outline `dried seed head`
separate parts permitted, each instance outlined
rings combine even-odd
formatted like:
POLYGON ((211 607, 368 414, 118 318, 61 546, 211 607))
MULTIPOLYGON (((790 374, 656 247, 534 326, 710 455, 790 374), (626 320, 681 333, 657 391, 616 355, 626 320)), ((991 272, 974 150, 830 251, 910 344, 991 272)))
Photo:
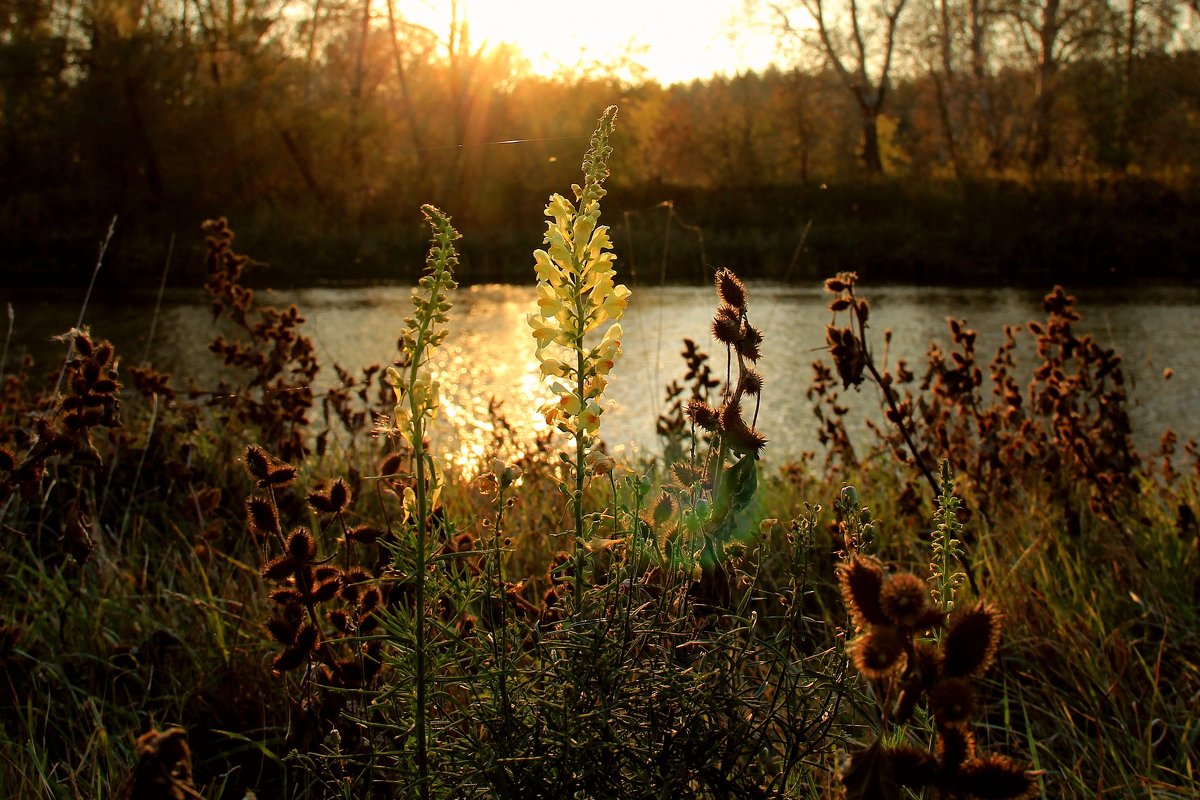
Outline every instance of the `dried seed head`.
POLYGON ((273 617, 269 619, 266 624, 267 629, 275 640, 281 644, 287 646, 291 646, 295 641, 298 630, 297 626, 287 620, 273 617))
POLYGON ((856 555, 850 562, 841 568, 839 577, 844 601, 857 629, 862 629, 869 625, 888 625, 888 617, 884 614, 880 604, 884 577, 882 567, 875 561, 856 555))
POLYGON ((333 565, 323 565, 314 570, 314 578, 318 581, 324 581, 336 578, 340 578, 341 574, 341 569, 333 565))
POLYGON ((952 678, 938 682, 930 691, 928 705, 939 727, 948 727, 961 725, 968 722, 975 709, 975 700, 974 693, 967 681, 961 678, 952 678))
POLYGON ((316 647, 319 636, 319 632, 317 628, 310 623, 306 623, 300 627, 295 640, 294 646, 306 653, 310 652, 316 647))
POLYGON ((333 481, 329 488, 328 495, 330 500, 334 507, 334 513, 340 512, 346 508, 349 504, 352 496, 349 488, 343 479, 339 478, 333 481))
POLYGON ((1036 788, 1036 776, 1026 771, 1023 766, 1004 756, 992 755, 970 761, 963 766, 960 776, 961 785, 965 793, 986 800, 1004 800, 1008 798, 1021 798, 1031 796, 1036 788))
POLYGON ((663 491, 647 509, 644 514, 644 521, 665 535, 674 530, 679 508, 676 498, 671 493, 663 491))
POLYGON ((719 418, 716 410, 706 403, 698 399, 693 399, 688 402, 686 410, 687 416, 699 427, 711 433, 716 433, 719 429, 719 418))
POLYGON ((702 480, 703 476, 700 470, 687 462, 679 461, 672 465, 672 474, 680 486, 687 488, 694 486, 702 480))
POLYGON ((379 476, 390 476, 398 473, 403 462, 403 457, 398 453, 392 453, 385 458, 381 463, 379 467, 379 476))
POLYGON ((275 534, 279 532, 279 523, 277 511, 272 503, 260 497, 251 497, 246 500, 247 521, 252 533, 264 535, 275 534))
POLYGON ((385 534, 383 530, 366 525, 361 525, 347 531, 346 536, 350 541, 363 544, 370 544, 375 542, 385 534))
POLYGON ((727 345, 736 345, 742 337, 741 312, 729 305, 721 305, 716 312, 712 324, 712 331, 714 338, 727 345))
POLYGON ((333 628, 342 633, 347 633, 350 629, 350 616, 344 609, 332 609, 327 614, 327 618, 333 628))
POLYGON ((882 678, 898 665, 904 653, 906 637, 896 629, 889 627, 872 628, 849 645, 851 657, 855 667, 864 677, 872 679, 882 678))
POLYGON ((880 606, 885 616, 894 624, 907 630, 915 630, 915 626, 924 616, 930 604, 930 596, 928 588, 924 581, 911 573, 904 572, 893 575, 882 587, 880 594, 880 606))
POLYGON ((319 491, 313 491, 306 494, 306 501, 311 508, 319 514, 331 514, 335 512, 335 507, 331 499, 327 493, 319 491))
POLYGON ((716 290, 722 301, 735 309, 744 311, 746 307, 746 290, 744 285, 736 275, 730 269, 721 269, 716 273, 715 280, 716 290))
POLYGON ((275 673, 280 674, 290 671, 297 668, 306 662, 308 655, 308 651, 292 645, 280 653, 272 662, 272 668, 275 673))
POLYGON ((825 290, 834 293, 839 293, 847 289, 847 283, 843 279, 842 273, 836 277, 832 277, 825 280, 824 285, 825 290))
POLYGON ((378 607, 382 599, 380 591, 377 587, 372 586, 366 589, 362 594, 360 606, 364 614, 369 612, 378 607))
POLYGON ((282 581, 294 574, 296 567, 296 561, 289 556, 282 556, 267 563, 262 570, 262 577, 269 580, 282 581))
POLYGON ((964 727, 943 727, 938 729, 938 757, 944 771, 951 774, 955 773, 963 763, 974 757, 975 749, 975 742, 973 734, 964 727))
POLYGON ((942 654, 937 648, 927 642, 918 642, 914 647, 914 667, 922 685, 926 688, 933 686, 937 681, 941 674, 942 654))
POLYGON ((266 484, 272 487, 279 488, 284 488, 290 485, 294 480, 298 470, 294 466, 284 463, 276 463, 271 466, 266 478, 266 484))
POLYGON ((930 785, 934 780, 937 768, 936 758, 924 749, 907 745, 901 745, 896 747, 888 748, 885 751, 892 768, 893 778, 897 785, 916 789, 930 785))
POLYGON ((747 369, 740 380, 739 390, 749 395, 757 396, 761 394, 763 383, 762 375, 753 369, 747 369))
POLYGON ((286 544, 287 553, 297 562, 301 563, 311 561, 316 553, 315 543, 310 533, 305 528, 297 528, 290 534, 286 544))
POLYGON ((269 594, 272 600, 285 606, 293 606, 298 607, 302 602, 303 598, 301 594, 298 590, 289 587, 277 588, 269 594))
POLYGON ((328 601, 336 595, 340 587, 340 581, 336 578, 332 578, 320 583, 312 590, 312 598, 315 603, 322 603, 328 601))
POLYGON ((943 643, 944 662, 943 667, 944 674, 950 677, 963 677, 982 673, 988 666, 996 653, 1001 629, 1001 615, 994 606, 981 602, 972 608, 956 614, 952 620, 943 643))
POLYGON ((244 461, 247 472, 250 477, 260 482, 266 482, 271 466, 271 460, 267 453, 260 447, 256 445, 249 445, 246 450, 244 461))
POLYGON ((761 356, 761 344, 763 340, 763 335, 761 330, 752 326, 747 323, 742 329, 740 338, 737 344, 737 351, 745 358, 753 363, 758 361, 761 356))

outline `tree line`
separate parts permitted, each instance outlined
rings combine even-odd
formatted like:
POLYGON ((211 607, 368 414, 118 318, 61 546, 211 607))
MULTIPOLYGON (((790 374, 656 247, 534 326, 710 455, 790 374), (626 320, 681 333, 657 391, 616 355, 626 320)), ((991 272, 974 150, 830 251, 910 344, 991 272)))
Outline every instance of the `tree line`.
MULTIPOLYGON (((827 186, 837 188, 850 215, 880 196, 940 209, 946 198, 1003 197, 1014 209, 1045 188, 1086 203, 1098 184, 1134 182, 1141 207, 1192 207, 1194 165, 1200 162, 1200 52, 1193 48, 1200 12, 1195 0, 799 0, 766 4, 789 67, 669 86, 636 78, 636 65, 614 61, 547 77, 531 73, 521 54, 506 46, 478 45, 454 2, 442 31, 410 23, 399 0, 0 0, 0 233, 8 244, 5 270, 23 278, 90 270, 95 243, 114 214, 119 217, 117 260, 144 267, 158 261, 169 233, 191 236, 203 218, 226 214, 258 250, 301 271, 373 276, 422 243, 415 210, 424 201, 445 207, 463 230, 483 233, 488 249, 463 254, 480 279, 502 277, 540 231, 536 213, 547 191, 570 182, 577 152, 599 109, 616 102, 621 108, 613 162, 614 204, 633 238, 659 231, 654 208, 671 207, 678 223, 732 228, 709 236, 737 253, 749 240, 731 227, 771 227, 770 215, 796 196, 817 207, 827 186), (730 193, 750 199, 728 212, 730 193)), ((803 203, 784 212, 771 263, 788 261, 802 223, 820 216, 803 203)))

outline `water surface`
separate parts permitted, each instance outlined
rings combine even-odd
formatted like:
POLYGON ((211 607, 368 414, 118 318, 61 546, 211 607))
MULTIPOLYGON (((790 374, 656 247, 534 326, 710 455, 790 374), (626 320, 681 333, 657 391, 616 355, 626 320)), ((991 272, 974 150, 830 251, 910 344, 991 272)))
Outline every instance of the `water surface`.
MULTIPOLYGON (((536 409, 551 396, 537 376, 537 363, 525 316, 535 306, 532 286, 486 285, 459 289, 451 313, 451 334, 432 364, 444 390, 439 445, 445 455, 466 463, 481 450, 489 429, 488 401, 498 400, 509 423, 526 436, 545 427, 536 409)), ((1200 437, 1197 397, 1200 379, 1200 288, 1148 288, 1076 291, 1084 318, 1076 327, 1123 354, 1131 386, 1131 411, 1139 447, 1154 448, 1164 429, 1171 426, 1183 439, 1200 437)), ((682 339, 691 337, 710 355, 714 371, 723 376, 725 361, 707 330, 716 297, 709 287, 636 287, 624 323, 624 353, 612 375, 601 433, 613 451, 625 454, 656 453, 655 418, 663 410, 664 384, 683 376, 682 339)), ((827 296, 819 286, 749 285, 749 319, 765 332, 764 354, 759 366, 766 382, 757 426, 770 439, 765 455, 775 463, 817 447, 815 419, 805 393, 812 376, 811 362, 823 355, 827 296)), ((931 339, 947 346, 946 318, 957 315, 979 332, 977 351, 984 368, 1002 339, 1003 325, 1043 318, 1041 292, 1013 289, 862 287, 872 304, 872 342, 877 359, 883 360, 883 329, 894 331, 887 360, 905 359, 918 375, 931 339)), ((331 361, 353 370, 372 363, 388 364, 396 355, 396 339, 411 308, 409 286, 321 288, 259 293, 259 301, 276 305, 297 304, 307 320, 303 329, 313 340, 323 367, 316 389, 327 388, 336 378, 331 361)), ((169 291, 155 321, 153 295, 135 301, 92 299, 85 319, 96 335, 113 340, 127 365, 147 356, 158 367, 175 373, 180 387, 191 374, 201 386, 214 385, 220 372, 206 345, 218 331, 202 290, 169 291)), ((74 325, 82 297, 41 292, 0 295, 14 306, 15 321, 6 370, 11 371, 22 350, 32 350, 47 365, 58 351, 48 338, 74 325)), ((852 428, 866 444, 863 418, 882 420, 879 391, 866 385, 844 393, 852 414, 852 428)), ((1031 336, 1025 335, 1020 353, 1027 365, 1032 355, 1031 336)))

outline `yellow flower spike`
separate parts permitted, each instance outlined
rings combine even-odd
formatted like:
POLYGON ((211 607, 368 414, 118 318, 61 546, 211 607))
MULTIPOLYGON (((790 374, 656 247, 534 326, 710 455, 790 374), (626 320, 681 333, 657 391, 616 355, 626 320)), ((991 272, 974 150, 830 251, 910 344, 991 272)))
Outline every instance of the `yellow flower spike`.
MULTIPOLYGON (((597 445, 601 414, 600 398, 607 385, 606 376, 620 350, 620 328, 605 334, 605 343, 599 349, 590 347, 586 339, 610 320, 616 320, 625 307, 628 289, 614 285, 612 243, 607 226, 600 226, 600 200, 606 195, 602 184, 609 174, 607 161, 613 150, 609 144, 617 109, 611 106, 599 120, 583 162, 584 184, 571 186, 576 203, 558 194, 551 195, 544 211, 549 218, 543 240, 545 248, 534 252, 539 314, 529 316, 542 379, 562 378, 571 388, 556 382, 551 387, 557 398, 541 408, 549 426, 572 437, 574 446, 559 456, 573 473, 573 482, 561 484, 571 497, 575 521, 574 529, 576 553, 588 539, 586 529, 595 523, 583 511, 585 487, 594 474, 588 468, 587 457, 597 445)), ((574 585, 578 603, 583 585, 582 561, 577 561, 574 585)))

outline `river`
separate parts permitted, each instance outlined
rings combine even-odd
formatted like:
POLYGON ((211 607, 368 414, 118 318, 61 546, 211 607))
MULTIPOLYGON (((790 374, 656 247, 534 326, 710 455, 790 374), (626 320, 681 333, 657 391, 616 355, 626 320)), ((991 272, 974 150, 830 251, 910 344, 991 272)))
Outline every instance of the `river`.
MULTIPOLYGON (((550 394, 538 379, 532 339, 524 316, 534 308, 532 286, 485 285, 462 288, 454 294, 449 337, 431 365, 444 387, 439 446, 444 456, 467 466, 482 450, 489 427, 488 400, 499 399, 506 418, 523 435, 545 426, 536 409, 550 394)), ((1075 292, 1083 319, 1076 327, 1122 354, 1131 390, 1131 413, 1139 448, 1154 449, 1164 429, 1171 426, 1183 439, 1200 437, 1200 287, 1150 287, 1133 290, 1091 289, 1075 292)), ((726 363, 707 330, 716 299, 711 287, 636 287, 624 323, 623 354, 612 373, 601 431, 612 452, 623 455, 656 453, 655 418, 662 411, 665 383, 682 376, 681 341, 689 336, 711 355, 712 369, 721 377, 726 363)), ((818 446, 811 404, 805 397, 813 359, 823 356, 827 296, 818 285, 749 284, 749 318, 766 336, 760 368, 765 380, 758 427, 769 439, 764 456, 774 464, 818 446)), ((872 344, 878 359, 883 353, 883 329, 893 330, 889 361, 904 358, 918 375, 931 339, 947 344, 946 317, 963 317, 978 333, 977 351, 984 368, 1002 339, 1003 325, 1043 318, 1041 292, 1018 289, 859 287, 872 303, 872 344)), ((127 364, 148 360, 177 375, 175 384, 183 387, 189 374, 202 386, 214 384, 219 370, 206 345, 217 332, 203 291, 169 289, 156 316, 154 294, 119 298, 97 297, 88 306, 85 321, 97 336, 112 339, 127 364)), ((322 366, 318 390, 336 380, 330 361, 351 369, 392 361, 403 319, 411 311, 409 286, 315 288, 259 293, 259 301, 276 305, 297 304, 306 318, 303 330, 314 340, 322 366)), ((10 373, 23 350, 35 352, 45 367, 57 351, 48 338, 71 327, 78 316, 82 291, 0 292, 0 314, 10 302, 15 319, 5 367, 10 373)), ((851 412, 851 427, 865 444, 863 418, 881 419, 879 390, 868 384, 845 393, 851 412)), ((1020 354, 1028 365, 1034 349, 1027 333, 1020 354)))

